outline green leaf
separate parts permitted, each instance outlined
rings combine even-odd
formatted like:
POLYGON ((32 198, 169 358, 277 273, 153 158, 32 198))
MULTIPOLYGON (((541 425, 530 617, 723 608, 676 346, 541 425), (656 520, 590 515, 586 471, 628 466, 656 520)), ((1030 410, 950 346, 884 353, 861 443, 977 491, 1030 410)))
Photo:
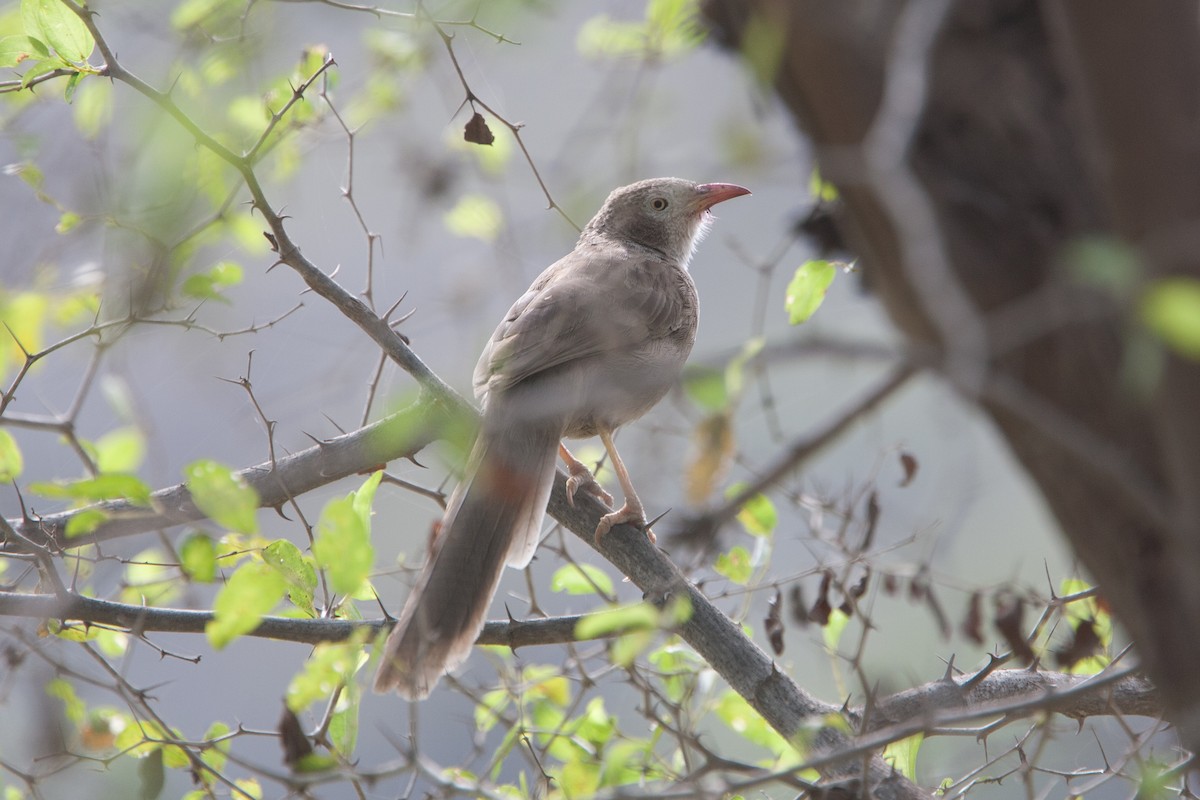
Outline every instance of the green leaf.
POLYGON ((302 756, 293 767, 296 772, 302 774, 311 774, 334 769, 338 767, 339 763, 333 755, 313 752, 302 756))
POLYGON ((32 64, 21 77, 21 88, 26 89, 33 85, 35 79, 43 75, 53 72, 58 69, 63 68, 63 64, 54 58, 49 58, 33 62, 32 64))
POLYGON ((574 759, 564 763, 558 776, 556 782, 561 788, 565 796, 571 798, 583 798, 595 795, 600 785, 600 765, 591 760, 574 759))
POLYGON ((299 673, 294 676, 289 684, 286 695, 287 707, 298 714, 314 703, 329 698, 339 688, 353 683, 354 675, 369 658, 363 647, 366 636, 366 631, 361 635, 344 642, 324 642, 317 645, 299 673))
POLYGON ((135 505, 150 506, 151 488, 133 475, 112 473, 72 482, 38 483, 30 485, 29 490, 43 496, 56 499, 66 499, 83 503, 120 499, 124 499, 135 505))
POLYGON ((64 714, 68 720, 78 726, 83 724, 87 715, 86 703, 78 697, 72 685, 62 678, 56 678, 49 681, 45 687, 45 693, 49 696, 62 700, 64 704, 64 714))
POLYGON ((702 409, 709 412, 717 412, 725 410, 729 404, 729 396, 725 374, 721 371, 714 368, 695 365, 688 365, 683 372, 683 388, 688 397, 702 409))
POLYGON ((40 60, 46 58, 49 54, 48 49, 40 40, 23 35, 12 35, 0 37, 0 68, 9 68, 17 66, 24 61, 29 59, 40 60))
POLYGON ((80 82, 83 76, 81 72, 75 72, 68 77, 64 91, 64 99, 70 105, 73 101, 80 82))
POLYGON ((786 291, 785 304, 790 324, 797 325, 807 321, 818 309, 823 302, 828 288, 836 275, 836 267, 828 261, 820 260, 810 260, 801 265, 797 270, 786 291))
POLYGON ((1119 239, 1096 236, 1082 237, 1071 243, 1066 249, 1063 257, 1068 274, 1079 283, 1097 288, 1117 297, 1127 296, 1135 287, 1143 270, 1142 261, 1136 249, 1119 239))
POLYGON ((809 184, 809 192, 816 199, 828 203, 838 200, 838 192, 835 186, 822 178, 819 169, 814 168, 810 175, 809 184))
POLYGON ((220 261, 206 272, 192 275, 185 280, 182 289, 184 294, 197 299, 216 299, 228 303, 227 299, 220 294, 226 288, 238 285, 243 281, 244 271, 242 267, 236 263, 228 261, 220 261))
POLYGON ((609 652, 611 661, 618 666, 626 667, 632 664, 640 654, 646 651, 653 643, 655 636, 655 631, 642 630, 630 632, 617 637, 613 642, 609 652))
POLYGON ((717 558, 713 568, 719 574, 740 585, 746 585, 752 576, 752 567, 750 555, 746 548, 739 545, 725 553, 721 553, 717 558))
POLYGON ((230 13, 229 9, 236 4, 230 0, 187 0, 176 7, 171 16, 171 24, 177 29, 181 30, 212 22, 212 17, 220 17, 230 13))
MULTIPOLYGON (((350 680, 346 685, 331 716, 328 731, 332 746, 339 754, 348 759, 352 757, 356 746, 359 727, 359 717, 361 706, 362 691, 356 681, 350 680)), ((364 655, 360 663, 365 663, 368 657, 364 655)))
POLYGON ((100 509, 82 509, 71 516, 66 525, 65 532, 67 538, 71 539, 91 533, 111 517, 108 513, 100 509))
POLYGON ((790 745, 780 734, 771 727, 745 699, 732 690, 728 690, 722 695, 715 708, 716 716, 723 721, 729 729, 751 742, 766 748, 777 758, 790 750, 790 745))
POLYGON ((479 239, 490 243, 499 235, 503 221, 503 214, 498 204, 486 196, 478 194, 469 194, 461 197, 455 206, 444 214, 443 221, 449 231, 458 236, 479 239))
MULTIPOLYGON (((216 772, 220 772, 224 769, 227 759, 227 755, 230 749, 230 741, 224 738, 232 732, 230 726, 222 722, 213 722, 204 735, 204 741, 215 743, 210 747, 205 748, 200 751, 200 758, 216 772)), ((201 780, 211 780, 211 776, 200 774, 201 780)))
POLYGON ((823 629, 823 636, 826 647, 830 653, 836 653, 839 641, 847 626, 851 617, 839 608, 834 608, 830 613, 829 620, 823 629))
POLYGON ((139 800, 157 800, 165 785, 165 774, 163 760, 164 753, 162 748, 157 748, 148 755, 138 761, 137 770, 140 785, 138 793, 139 800))
POLYGON ((198 509, 217 524, 234 531, 250 534, 256 533, 258 529, 256 512, 259 504, 258 492, 245 483, 244 479, 225 466, 210 460, 198 460, 184 468, 185 483, 198 509))
MULTIPOLYGON (((778 523, 778 514, 772 501, 765 495, 758 493, 751 497, 738 512, 737 518, 747 532, 756 536, 768 536, 773 533, 778 523)), ((741 493, 746 488, 747 484, 739 482, 732 485, 726 490, 725 495, 727 499, 731 498, 741 493)))
POLYGON ((120 472, 128 473, 134 471, 141 465, 145 451, 144 436, 136 426, 126 426, 112 431, 100 437, 94 444, 97 467, 101 473, 120 472))
POLYGON ((82 20, 59 0, 22 0, 21 5, 22 18, 26 33, 39 39, 51 47, 62 59, 73 64, 78 64, 87 60, 95 46, 94 38, 82 20))
POLYGON ((753 337, 744 344, 740 353, 730 361, 726 368, 724 378, 728 393, 733 396, 738 396, 743 392, 745 370, 746 364, 757 356, 765 346, 765 337, 753 337))
POLYGON ((217 569, 216 546, 212 538, 204 532, 196 531, 184 538, 180 545, 178 550, 183 571, 193 580, 204 583, 209 583, 215 580, 217 569))
POLYGON ((586 640, 600 638, 616 633, 624 633, 640 630, 653 630, 658 628, 660 615, 658 611, 653 605, 644 602, 586 615, 580 619, 575 628, 575 636, 580 640, 586 640))
POLYGON ((358 591, 372 568, 375 555, 370 540, 369 504, 382 476, 382 472, 375 472, 358 492, 353 492, 347 497, 330 501, 323 510, 317 525, 317 533, 312 549, 317 565, 327 572, 332 588, 341 594, 350 595, 358 591))
POLYGON ((513 699, 512 693, 506 688, 487 691, 476 705, 474 713, 475 724, 477 731, 485 733, 493 728, 501 719, 501 714, 511 703, 513 699))
POLYGON ((382 470, 377 470, 365 481, 361 487, 350 495, 353 509, 366 529, 370 531, 373 502, 377 490, 382 480, 383 474, 382 470))
POLYGON ((573 564, 565 565, 557 570, 552 577, 551 590, 557 592, 565 592, 572 595, 594 594, 611 595, 613 591, 613 585, 610 577, 602 570, 590 564, 573 564))
POLYGON ((614 20, 606 15, 599 15, 588 20, 581 28, 577 38, 577 47, 582 54, 589 57, 662 59, 679 56, 695 48, 704 38, 705 30, 698 22, 697 0, 651 0, 647 3, 645 17, 642 21, 614 20))
POLYGON ((120 593, 121 601, 133 604, 156 606, 165 604, 178 596, 182 588, 177 569, 166 554, 157 547, 152 547, 139 552, 126 564, 124 580, 125 586, 120 593))
POLYGON ((892 765, 895 770, 912 781, 917 782, 917 758, 924 737, 924 733, 917 733, 906 738, 891 743, 885 746, 882 755, 884 760, 892 765))
POLYGON ((1159 280, 1151 284, 1142 297, 1139 306, 1142 319, 1148 328, 1179 355, 1194 360, 1200 360, 1200 280, 1188 277, 1173 277, 1159 280))
POLYGON ((206 625, 206 634, 211 645, 217 649, 222 649, 236 638, 252 631, 258 626, 262 617, 273 609, 279 603, 286 589, 286 582, 279 572, 263 563, 252 561, 243 564, 235 571, 226 584, 215 596, 213 609, 215 618, 206 625))
POLYGON ((23 457, 14 437, 6 430, 0 428, 0 482, 6 483, 14 480, 19 477, 23 470, 23 457))
POLYGON ((68 233, 76 227, 81 222, 81 217, 77 213, 69 211, 64 211, 60 216, 59 221, 55 227, 55 231, 60 234, 64 234, 68 233))
POLYGON ((289 598, 297 607, 311 614, 315 612, 313 601, 317 585, 316 571, 311 561, 304 556, 296 545, 287 540, 281 539, 273 542, 262 550, 263 561, 281 573, 287 582, 289 598))
POLYGON ((94 139, 111 120, 113 105, 113 87, 109 81, 93 80, 85 83, 80 87, 72 104, 74 121, 77 128, 86 139, 94 139))

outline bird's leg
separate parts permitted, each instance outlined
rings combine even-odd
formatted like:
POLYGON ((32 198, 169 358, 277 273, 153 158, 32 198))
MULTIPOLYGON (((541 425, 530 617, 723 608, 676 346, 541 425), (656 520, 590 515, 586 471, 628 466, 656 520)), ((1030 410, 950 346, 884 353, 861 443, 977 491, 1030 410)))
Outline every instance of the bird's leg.
POLYGON ((657 541, 655 535, 646 526, 644 509, 632 484, 629 474, 616 449, 610 431, 600 430, 599 435, 609 455, 620 482, 625 499, 623 506, 618 510, 602 517, 593 536, 598 545, 602 538, 614 526, 618 524, 630 523, 639 528, 644 529, 651 542, 657 541))
POLYGON ((573 506, 575 493, 579 490, 583 489, 611 508, 614 499, 596 480, 587 466, 574 457, 564 444, 560 443, 559 448, 559 454, 567 466, 569 477, 566 484, 567 501, 573 506))

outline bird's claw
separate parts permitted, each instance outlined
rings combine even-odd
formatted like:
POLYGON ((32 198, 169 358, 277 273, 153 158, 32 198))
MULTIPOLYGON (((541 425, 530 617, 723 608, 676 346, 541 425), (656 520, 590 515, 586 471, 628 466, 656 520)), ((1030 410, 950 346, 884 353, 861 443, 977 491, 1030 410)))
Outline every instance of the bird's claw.
POLYGON ((566 493, 569 505, 574 506, 574 495, 582 489, 607 506, 612 507, 614 499, 598 482, 589 470, 581 464, 569 466, 569 477, 566 482, 566 493))
POLYGON ((594 536, 594 540, 598 546, 606 534, 615 526, 619 524, 629 524, 645 533, 652 544, 657 542, 656 536, 649 527, 642 509, 637 507, 632 507, 626 504, 621 509, 603 516, 598 523, 594 536))

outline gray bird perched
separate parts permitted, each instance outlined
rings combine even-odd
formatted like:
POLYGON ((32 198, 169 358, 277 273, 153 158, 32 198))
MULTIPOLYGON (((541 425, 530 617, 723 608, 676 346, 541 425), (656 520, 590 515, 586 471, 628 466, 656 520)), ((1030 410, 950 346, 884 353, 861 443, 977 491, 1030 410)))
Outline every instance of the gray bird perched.
POLYGON ((625 497, 623 507, 602 517, 595 533, 598 542, 615 524, 629 523, 645 528, 644 510, 612 441, 613 431, 650 410, 676 382, 694 343, 698 321, 698 298, 686 266, 710 222, 712 205, 750 192, 735 184, 697 184, 674 177, 641 181, 615 190, 583 231, 573 251, 548 268, 512 306, 482 352, 474 376, 475 392, 483 408, 482 422, 462 481, 452 495, 427 561, 386 644, 375 684, 376 691, 395 689, 409 700, 427 697, 438 679, 465 659, 479 633, 505 564, 523 568, 534 554, 553 482, 557 455, 561 452, 569 468, 568 497, 582 488, 611 505, 612 498, 561 444, 562 438, 600 436, 617 474, 625 497))

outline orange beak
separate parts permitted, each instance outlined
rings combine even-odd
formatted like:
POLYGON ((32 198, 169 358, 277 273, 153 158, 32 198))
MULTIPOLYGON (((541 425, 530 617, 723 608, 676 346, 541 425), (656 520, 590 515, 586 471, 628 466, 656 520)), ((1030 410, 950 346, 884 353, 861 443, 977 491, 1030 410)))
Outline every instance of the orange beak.
POLYGON ((696 202, 698 211, 704 211, 721 202, 740 196, 751 194, 750 190, 738 185, 723 183, 698 184, 697 189, 699 196, 696 202))

